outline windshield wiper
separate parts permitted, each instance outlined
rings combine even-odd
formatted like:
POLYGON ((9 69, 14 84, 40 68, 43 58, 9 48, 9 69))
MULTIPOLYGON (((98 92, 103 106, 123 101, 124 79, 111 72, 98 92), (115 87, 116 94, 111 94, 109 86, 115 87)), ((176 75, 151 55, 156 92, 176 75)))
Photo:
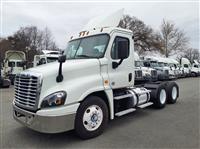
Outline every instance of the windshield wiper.
POLYGON ((86 55, 77 55, 74 57, 76 57, 89 58, 96 58, 98 57, 94 57, 86 55))

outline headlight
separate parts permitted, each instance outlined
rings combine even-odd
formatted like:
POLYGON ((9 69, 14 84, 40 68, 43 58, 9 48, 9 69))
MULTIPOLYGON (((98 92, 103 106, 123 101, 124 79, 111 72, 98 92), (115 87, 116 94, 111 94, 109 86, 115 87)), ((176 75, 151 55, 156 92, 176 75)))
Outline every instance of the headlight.
POLYGON ((55 92, 55 93, 48 95, 50 96, 45 97, 43 101, 42 100, 41 108, 51 107, 63 105, 65 102, 66 97, 67 95, 65 91, 58 91, 60 92, 55 92))

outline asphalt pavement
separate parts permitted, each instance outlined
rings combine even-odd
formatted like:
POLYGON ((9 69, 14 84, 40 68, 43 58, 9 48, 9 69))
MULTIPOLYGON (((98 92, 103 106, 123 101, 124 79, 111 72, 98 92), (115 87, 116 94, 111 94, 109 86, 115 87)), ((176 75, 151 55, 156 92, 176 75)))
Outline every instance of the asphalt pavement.
POLYGON ((101 136, 88 140, 82 140, 77 137, 73 131, 57 134, 44 134, 33 131, 21 125, 12 118, 12 108, 11 104, 13 99, 14 91, 13 87, 6 89, 0 89, 0 134, 1 140, 0 145, 0 149, 9 148, 16 148, 20 149, 37 148, 83 148, 81 149, 89 148, 93 149, 98 148, 106 149, 113 148, 153 148, 200 148, 200 122, 199 124, 200 116, 199 110, 200 92, 200 77, 198 78, 189 78, 176 80, 180 88, 180 95, 177 103, 173 105, 167 105, 164 109, 160 110, 154 109, 150 107, 145 109, 138 110, 133 113, 115 119, 109 122, 108 126, 101 136))

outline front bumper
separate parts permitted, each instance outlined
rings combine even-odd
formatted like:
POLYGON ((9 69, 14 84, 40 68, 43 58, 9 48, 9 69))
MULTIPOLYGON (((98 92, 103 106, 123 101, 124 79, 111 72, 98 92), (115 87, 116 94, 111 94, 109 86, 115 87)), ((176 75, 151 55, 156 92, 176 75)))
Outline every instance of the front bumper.
POLYGON ((74 125, 76 113, 77 109, 78 109, 79 103, 63 107, 62 106, 63 109, 54 108, 45 110, 40 110, 35 113, 27 111, 18 107, 13 103, 13 116, 15 120, 19 122, 23 125, 27 126, 27 127, 39 132, 46 133, 57 133, 66 131, 74 129, 74 125))

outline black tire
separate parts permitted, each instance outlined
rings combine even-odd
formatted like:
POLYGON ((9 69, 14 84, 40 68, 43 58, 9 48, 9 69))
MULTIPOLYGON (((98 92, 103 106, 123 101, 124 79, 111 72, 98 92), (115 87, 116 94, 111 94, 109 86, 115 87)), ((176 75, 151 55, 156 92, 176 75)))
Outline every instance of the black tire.
POLYGON ((193 72, 191 74, 192 77, 197 77, 198 76, 197 73, 193 72))
POLYGON ((92 138, 98 136, 103 133, 103 132, 107 125, 108 119, 108 109, 106 104, 100 97, 94 96, 89 96, 82 102, 77 111, 75 122, 75 130, 78 136, 83 139, 87 139, 92 138), (97 127, 97 129, 92 131, 87 130, 85 126, 84 127, 85 122, 83 122, 83 118, 84 114, 89 107, 94 106, 94 105, 100 107, 102 111, 103 115, 103 119, 99 127, 97 127))
POLYGON ((173 104, 176 103, 177 99, 179 95, 179 89, 178 85, 174 82, 169 82, 166 88, 167 94, 168 100, 167 98, 167 103, 173 104), (177 93, 172 93, 176 91, 172 91, 175 90, 177 91, 175 92, 177 93))
POLYGON ((152 91, 151 96, 151 101, 152 101, 155 108, 160 109, 165 107, 167 99, 167 94, 165 86, 165 83, 161 83, 163 84, 158 84, 157 89, 152 91), (165 100, 161 101, 162 98, 160 94, 161 94, 162 91, 162 94, 165 94, 165 99, 163 98, 165 100))

